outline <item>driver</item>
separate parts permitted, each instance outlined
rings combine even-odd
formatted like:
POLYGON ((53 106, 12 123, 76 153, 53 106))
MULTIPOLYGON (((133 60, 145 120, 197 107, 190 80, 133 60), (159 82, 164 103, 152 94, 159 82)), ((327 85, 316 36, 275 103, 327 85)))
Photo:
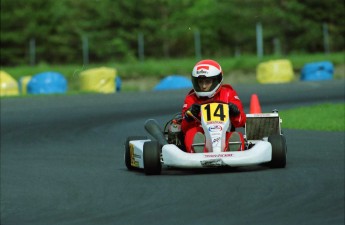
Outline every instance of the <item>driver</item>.
MULTIPOLYGON (((204 143, 205 139, 204 132, 199 121, 195 120, 193 117, 200 118, 200 105, 206 103, 221 101, 229 104, 230 121, 233 127, 244 127, 246 120, 246 115, 244 112, 242 104, 235 90, 229 84, 222 84, 223 79, 223 75, 221 67, 216 61, 207 59, 209 60, 203 60, 199 62, 194 66, 191 77, 193 88, 186 96, 182 110, 183 119, 181 126, 182 131, 185 137, 184 140, 186 151, 191 153, 198 152, 207 152, 207 149, 202 146, 196 146, 192 147, 192 143, 204 143), (193 116, 187 114, 188 109, 193 115, 193 116)), ((233 151, 244 150, 244 144, 243 135, 238 132, 227 132, 226 147, 228 151, 233 151), (230 150, 228 144, 229 140, 238 142, 241 141, 242 145, 231 145, 230 150)))

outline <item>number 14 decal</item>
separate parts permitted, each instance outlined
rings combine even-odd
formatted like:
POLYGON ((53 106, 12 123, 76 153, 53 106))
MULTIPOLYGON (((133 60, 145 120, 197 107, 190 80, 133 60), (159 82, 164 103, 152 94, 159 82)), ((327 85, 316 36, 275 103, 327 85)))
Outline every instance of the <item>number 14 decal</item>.
POLYGON ((227 104, 215 103, 209 103, 211 104, 203 105, 202 110, 203 117, 206 122, 213 121, 224 121, 228 120, 229 116, 229 111, 228 106, 227 104))

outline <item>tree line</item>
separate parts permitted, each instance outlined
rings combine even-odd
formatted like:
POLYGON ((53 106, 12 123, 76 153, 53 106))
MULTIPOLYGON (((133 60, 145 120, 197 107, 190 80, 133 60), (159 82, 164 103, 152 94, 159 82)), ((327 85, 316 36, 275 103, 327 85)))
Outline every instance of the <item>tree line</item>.
POLYGON ((188 0, 35 0, 1 0, 1 66, 10 66, 28 64, 34 53, 36 63, 42 62, 52 64, 83 63, 83 55, 87 49, 88 59, 90 63, 139 60, 140 42, 145 58, 169 58, 194 57, 196 49, 195 39, 199 34, 202 57, 216 57, 256 53, 256 27, 259 23, 262 27, 263 43, 265 55, 277 53, 283 54, 298 53, 313 53, 327 51, 335 52, 344 51, 345 21, 345 9, 343 0, 188 0))

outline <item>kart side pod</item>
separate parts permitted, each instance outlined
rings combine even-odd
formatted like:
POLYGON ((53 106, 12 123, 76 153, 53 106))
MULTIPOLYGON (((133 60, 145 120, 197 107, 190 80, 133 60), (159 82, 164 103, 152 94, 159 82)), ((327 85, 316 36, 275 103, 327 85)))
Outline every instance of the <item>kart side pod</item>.
POLYGON ((264 140, 270 143, 272 147, 272 159, 267 165, 273 168, 285 168, 286 164, 287 150, 287 146, 285 137, 282 132, 281 126, 282 120, 278 114, 278 110, 273 110, 272 113, 267 113, 247 114, 246 116, 247 118, 245 126, 245 138, 249 145, 255 144, 259 141, 264 140))
POLYGON ((163 132, 160 128, 159 125, 156 120, 152 119, 150 119, 145 122, 145 128, 147 132, 151 135, 157 140, 159 144, 163 146, 163 145, 167 144, 167 142, 163 134, 163 132))

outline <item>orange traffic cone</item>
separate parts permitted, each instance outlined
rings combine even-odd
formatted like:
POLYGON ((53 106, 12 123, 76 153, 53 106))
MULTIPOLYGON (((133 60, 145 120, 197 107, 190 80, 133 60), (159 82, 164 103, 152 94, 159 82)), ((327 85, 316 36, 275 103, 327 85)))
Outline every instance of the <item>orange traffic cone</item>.
POLYGON ((256 94, 252 94, 250 102, 250 114, 253 114, 262 113, 260 103, 257 95, 256 94))

